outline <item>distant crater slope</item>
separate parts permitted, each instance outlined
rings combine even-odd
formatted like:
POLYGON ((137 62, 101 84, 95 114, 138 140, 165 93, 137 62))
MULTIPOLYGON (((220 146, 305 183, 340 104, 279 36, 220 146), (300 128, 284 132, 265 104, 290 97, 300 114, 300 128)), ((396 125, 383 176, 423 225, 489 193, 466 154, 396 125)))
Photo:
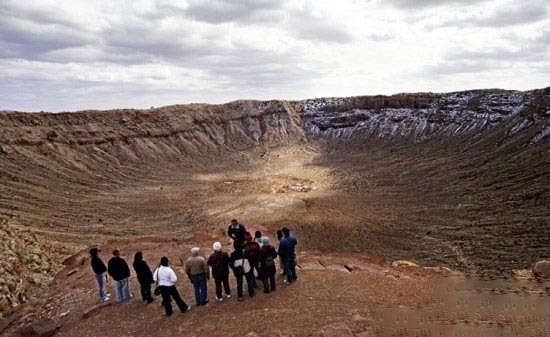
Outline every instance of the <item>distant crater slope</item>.
POLYGON ((298 110, 308 133, 327 139, 352 140, 371 138, 386 140, 405 138, 417 142, 434 137, 453 137, 457 136, 478 137, 485 132, 501 126, 507 129, 505 137, 509 138, 518 133, 528 130, 531 135, 529 143, 536 144, 550 136, 550 88, 524 92, 500 90, 477 90, 439 94, 430 93, 404 94, 389 96, 371 96, 340 98, 325 98, 304 100, 298 104, 298 110))

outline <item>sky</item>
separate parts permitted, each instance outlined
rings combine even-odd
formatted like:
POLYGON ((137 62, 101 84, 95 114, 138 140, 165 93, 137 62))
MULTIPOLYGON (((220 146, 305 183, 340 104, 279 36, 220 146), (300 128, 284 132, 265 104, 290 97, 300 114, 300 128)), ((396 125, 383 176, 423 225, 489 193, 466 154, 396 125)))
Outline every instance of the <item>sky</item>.
POLYGON ((59 112, 89 109, 142 108, 198 102, 221 103, 239 99, 296 99, 419 92, 444 92, 473 89, 494 88, 525 90, 550 86, 550 0, 332 0, 93 0, 0 0, 0 110, 39 111, 59 112))

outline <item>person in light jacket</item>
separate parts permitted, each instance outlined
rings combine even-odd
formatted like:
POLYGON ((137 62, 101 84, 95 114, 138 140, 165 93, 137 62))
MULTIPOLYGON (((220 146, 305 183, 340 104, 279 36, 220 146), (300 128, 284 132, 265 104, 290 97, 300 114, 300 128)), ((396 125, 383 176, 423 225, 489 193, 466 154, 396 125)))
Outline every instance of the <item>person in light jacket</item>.
POLYGON ((153 276, 154 281, 157 282, 163 299, 162 303, 165 309, 166 316, 171 316, 173 312, 171 301, 172 297, 174 299, 180 311, 184 313, 191 309, 182 299, 175 285, 177 281, 177 277, 173 269, 169 267, 169 261, 167 257, 162 257, 160 261, 160 266, 154 271, 153 276))
POLYGON ((204 257, 199 256, 200 247, 193 247, 191 250, 192 256, 188 258, 185 264, 185 271, 194 286, 195 296, 197 306, 206 305, 209 301, 207 297, 207 281, 209 280, 210 272, 208 265, 204 257))

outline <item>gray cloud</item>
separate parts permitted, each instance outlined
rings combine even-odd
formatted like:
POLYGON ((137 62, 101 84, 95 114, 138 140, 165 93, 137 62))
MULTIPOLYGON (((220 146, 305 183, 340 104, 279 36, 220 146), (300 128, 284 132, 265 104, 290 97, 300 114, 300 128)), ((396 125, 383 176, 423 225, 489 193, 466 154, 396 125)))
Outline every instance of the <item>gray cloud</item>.
POLYGON ((422 68, 421 72, 432 75, 444 75, 465 73, 480 72, 499 68, 504 69, 517 64, 528 64, 532 67, 542 67, 546 65, 550 59, 550 29, 542 32, 540 35, 533 39, 527 39, 519 37, 509 39, 506 44, 511 48, 498 47, 500 48, 485 48, 473 50, 464 49, 448 52, 440 62, 434 65, 426 66, 422 68))
POLYGON ((544 20, 549 18, 549 13, 550 3, 542 1, 531 1, 528 6, 522 1, 515 1, 511 3, 506 3, 501 6, 496 7, 491 11, 473 15, 469 15, 448 20, 433 27, 435 28, 444 27, 466 27, 470 26, 485 27, 492 27, 496 28, 503 27, 526 24, 530 24, 544 20))
POLYGON ((451 5, 462 4, 469 4, 482 3, 488 0, 382 0, 381 2, 385 4, 389 4, 394 6, 398 8, 407 9, 419 9, 423 8, 443 6, 453 4, 451 5))
POLYGON ((185 14, 197 20, 215 24, 231 22, 244 23, 254 23, 279 22, 284 19, 284 14, 283 9, 285 1, 257 0, 237 0, 233 1, 215 0, 191 0, 188 7, 185 11, 185 14))

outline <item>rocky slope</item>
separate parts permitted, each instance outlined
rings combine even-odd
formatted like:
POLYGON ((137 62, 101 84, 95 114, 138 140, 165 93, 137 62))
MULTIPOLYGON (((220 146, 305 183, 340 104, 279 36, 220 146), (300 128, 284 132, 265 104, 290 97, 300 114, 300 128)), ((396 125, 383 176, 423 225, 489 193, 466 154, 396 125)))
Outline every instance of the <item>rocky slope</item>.
MULTIPOLYGON (((49 245, 45 257, 29 270, 9 269, 9 280, 39 290, 50 276, 45 276, 31 286, 30 274, 52 275, 63 259, 88 245, 119 237, 190 237, 200 228, 223 227, 232 216, 265 225, 271 230, 289 222, 301 237, 302 248, 344 252, 355 251, 397 259, 412 259, 427 265, 442 265, 476 274, 503 275, 548 257, 550 227, 547 206, 550 201, 550 88, 525 92, 494 90, 481 90, 442 94, 434 93, 315 99, 300 101, 238 101, 220 105, 190 104, 143 110, 86 111, 55 114, 0 111, 0 215, 7 220, 1 243, 11 247, 12 238, 24 242, 35 237, 49 245)), ((10 306, 23 298, 3 289, 3 306, 10 306)), ((13 254, 26 261, 27 252, 13 254)))

